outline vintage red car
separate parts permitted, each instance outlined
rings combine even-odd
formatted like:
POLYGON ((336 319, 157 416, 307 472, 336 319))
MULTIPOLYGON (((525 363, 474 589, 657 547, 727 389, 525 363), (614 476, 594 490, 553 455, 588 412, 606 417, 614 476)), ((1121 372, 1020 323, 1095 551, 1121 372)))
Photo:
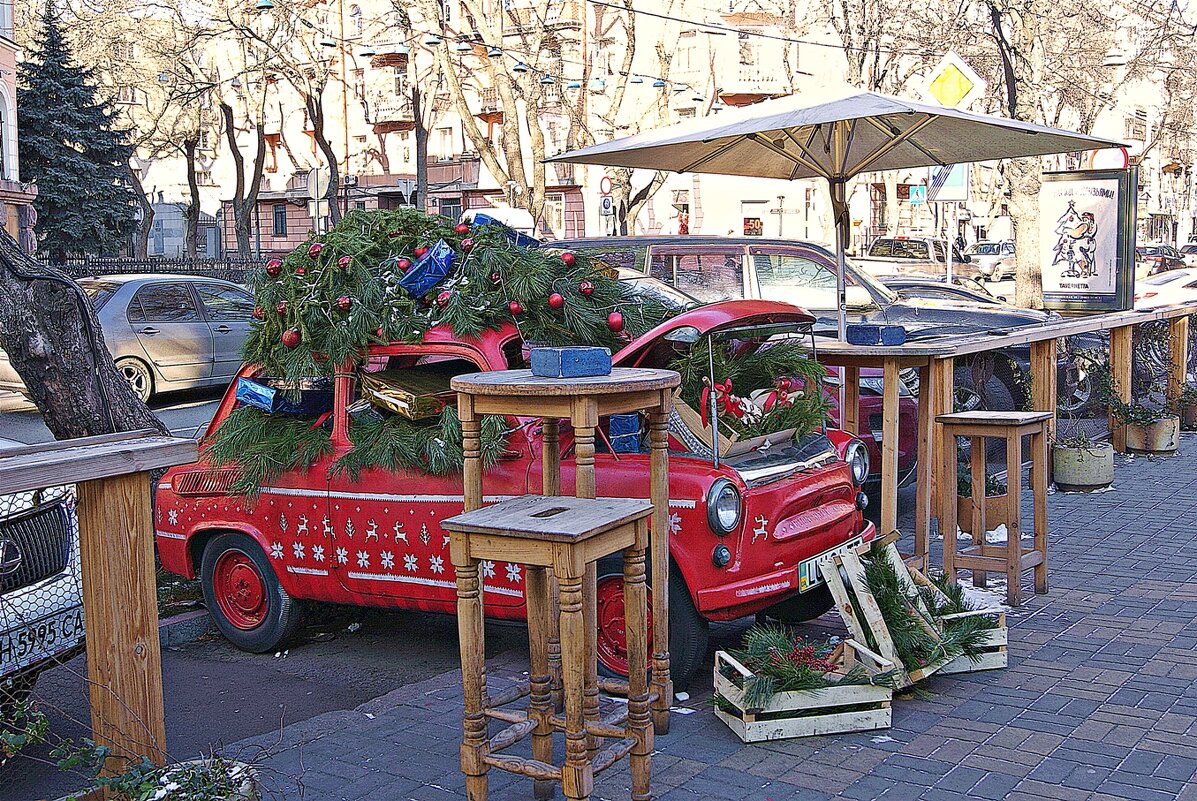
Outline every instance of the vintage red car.
MULTIPOLYGON (((208 606, 224 635, 240 648, 260 652, 276 649, 295 629, 300 600, 405 608, 448 613, 455 611, 454 577, 440 520, 462 510, 461 475, 440 476, 369 469, 356 482, 327 470, 349 446, 348 382, 339 382, 330 419, 334 452, 306 471, 282 475, 252 505, 229 493, 229 468, 214 469, 202 462, 170 469, 158 485, 155 516, 156 537, 163 567, 172 572, 201 579, 208 606)), ((868 454, 859 439, 829 428, 773 448, 719 462, 685 452, 680 438, 670 435, 671 648, 675 678, 685 680, 699 668, 707 648, 707 621, 732 619, 764 611, 786 620, 808 619, 829 609, 830 596, 813 566, 820 554, 874 537, 874 527, 863 518, 861 484, 868 473, 868 454)), ((659 366, 680 346, 679 330, 703 335, 726 328, 765 324, 809 322, 812 318, 796 306, 766 301, 726 301, 683 313, 629 344, 614 357, 620 366, 659 366)), ((363 369, 400 368, 434 361, 467 372, 523 366, 523 346, 516 328, 508 326, 466 341, 444 328, 432 328, 420 343, 374 346, 363 369)), ((507 453, 486 474, 487 501, 540 491, 540 437, 537 429, 512 419, 507 453)), ((599 652, 604 670, 626 672, 619 563, 601 563, 599 573, 599 652)), ((597 453, 596 457, 598 495, 648 497, 648 453, 597 453)), ((525 615, 522 565, 483 563, 487 615, 518 620, 525 615)), ((561 431, 563 491, 573 492, 569 430, 561 431)), ((214 415, 213 432, 237 405, 231 388, 214 415)), ((254 376, 256 367, 244 366, 240 375, 254 376)))

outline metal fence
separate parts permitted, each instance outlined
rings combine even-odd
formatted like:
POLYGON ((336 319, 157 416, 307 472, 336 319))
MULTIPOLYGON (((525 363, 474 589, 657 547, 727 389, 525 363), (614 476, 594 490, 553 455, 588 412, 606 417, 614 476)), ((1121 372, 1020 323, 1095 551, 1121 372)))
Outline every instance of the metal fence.
POLYGON ((138 258, 128 257, 100 258, 68 258, 62 268, 73 278, 97 276, 148 273, 154 274, 191 275, 214 278, 247 285, 251 271, 259 265, 260 261, 254 258, 230 257, 218 259, 180 259, 157 257, 138 258))

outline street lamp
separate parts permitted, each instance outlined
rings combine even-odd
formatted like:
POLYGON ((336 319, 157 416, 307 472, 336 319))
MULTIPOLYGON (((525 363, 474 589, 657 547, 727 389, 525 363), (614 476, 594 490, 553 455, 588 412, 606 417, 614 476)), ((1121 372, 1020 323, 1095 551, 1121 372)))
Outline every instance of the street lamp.
POLYGON ((255 6, 256 10, 263 11, 272 10, 274 7, 274 3, 270 0, 257 0, 255 6))

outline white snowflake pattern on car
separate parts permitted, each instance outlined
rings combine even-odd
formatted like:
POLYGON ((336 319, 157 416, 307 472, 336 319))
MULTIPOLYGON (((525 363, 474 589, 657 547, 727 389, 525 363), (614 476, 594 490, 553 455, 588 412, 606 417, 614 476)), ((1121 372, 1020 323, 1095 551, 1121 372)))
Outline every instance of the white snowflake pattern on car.
POLYGON ((293 554, 296 560, 302 561, 305 557, 305 547, 303 543, 295 542, 293 545, 293 554))
POLYGON ((368 552, 361 550, 356 553, 358 567, 368 568, 370 561, 368 552))
POLYGON ((521 567, 519 564, 507 563, 506 568, 507 580, 512 583, 520 583, 521 579, 521 567))
POLYGON ((481 560, 480 565, 482 573, 485 578, 493 578, 495 575, 495 565, 493 561, 487 560, 481 560))
POLYGON ((337 562, 341 564, 346 564, 348 561, 348 552, 346 548, 338 547, 335 552, 337 562))
POLYGON ((312 555, 315 561, 322 562, 325 560, 325 548, 321 545, 314 545, 312 549, 312 555))
POLYGON ((404 568, 409 571, 416 571, 418 568, 418 558, 411 554, 406 554, 404 557, 404 568))
POLYGON ((390 570, 394 568, 395 563, 393 554, 389 551, 383 551, 380 555, 381 566, 385 569, 390 570))
POLYGON ((430 559, 430 569, 435 573, 439 574, 444 572, 443 561, 443 557, 439 556, 432 556, 430 559))
POLYGON ((283 545, 279 542, 274 542, 271 546, 271 557, 277 560, 283 558, 284 554, 284 550, 283 545))

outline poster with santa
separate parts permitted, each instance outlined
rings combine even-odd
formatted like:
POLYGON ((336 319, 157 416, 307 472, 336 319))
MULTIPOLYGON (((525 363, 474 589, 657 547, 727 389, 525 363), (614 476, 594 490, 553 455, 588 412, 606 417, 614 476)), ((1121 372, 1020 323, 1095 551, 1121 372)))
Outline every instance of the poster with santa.
POLYGON ((1044 175, 1040 195, 1039 252, 1045 307, 1075 311, 1111 311, 1129 309, 1133 298, 1135 179, 1132 170, 1092 170, 1087 171, 1048 173, 1044 175))

